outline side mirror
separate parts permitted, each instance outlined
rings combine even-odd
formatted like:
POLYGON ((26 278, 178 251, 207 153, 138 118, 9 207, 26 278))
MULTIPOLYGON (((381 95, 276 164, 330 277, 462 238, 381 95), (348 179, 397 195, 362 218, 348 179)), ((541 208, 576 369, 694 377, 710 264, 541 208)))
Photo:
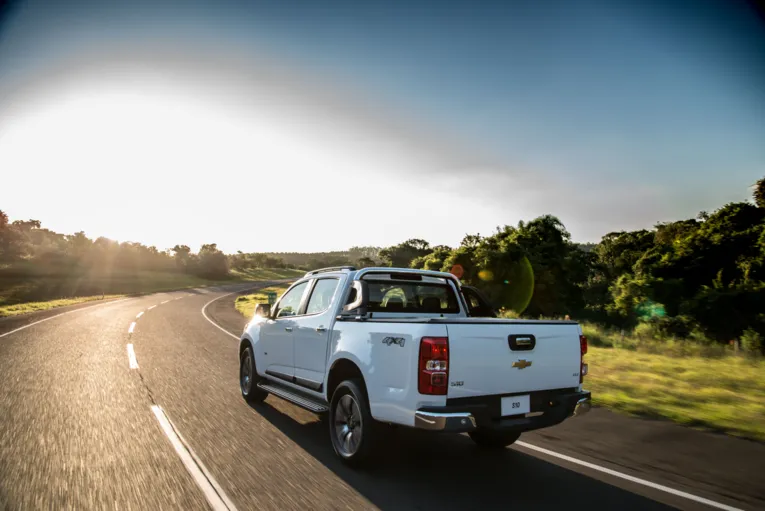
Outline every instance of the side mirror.
POLYGON ((255 316, 257 316, 266 318, 270 317, 271 313, 271 305, 267 303, 260 303, 256 305, 255 316))

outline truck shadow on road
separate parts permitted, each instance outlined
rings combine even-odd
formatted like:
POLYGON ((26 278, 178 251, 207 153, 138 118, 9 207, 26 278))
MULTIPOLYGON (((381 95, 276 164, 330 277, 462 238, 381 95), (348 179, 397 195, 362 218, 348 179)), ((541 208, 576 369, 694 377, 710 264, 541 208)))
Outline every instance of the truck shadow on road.
POLYGON ((267 402, 252 408, 299 446, 323 464, 377 507, 390 510, 415 509, 542 509, 581 508, 634 510, 673 509, 660 503, 513 449, 497 453, 482 453, 465 435, 440 435, 404 428, 384 428, 379 438, 382 447, 372 466, 363 470, 352 470, 337 459, 330 445, 327 422, 317 420, 303 425, 267 402))

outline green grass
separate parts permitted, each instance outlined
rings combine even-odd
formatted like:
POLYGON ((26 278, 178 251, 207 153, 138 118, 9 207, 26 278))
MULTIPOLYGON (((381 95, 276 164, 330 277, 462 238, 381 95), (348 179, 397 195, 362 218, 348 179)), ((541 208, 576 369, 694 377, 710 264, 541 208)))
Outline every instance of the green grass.
POLYGON ((585 387, 592 391, 595 404, 633 415, 664 418, 684 425, 708 428, 734 435, 765 441, 765 360, 739 356, 727 356, 715 358, 696 356, 673 356, 665 354, 646 353, 616 348, 600 348, 592 346, 586 356, 590 371, 585 380, 585 387))
POLYGON ((107 275, 90 273, 84 274, 55 274, 39 277, 12 280, 0 278, 0 317, 17 315, 90 301, 127 295, 134 295, 208 286, 236 282, 231 280, 209 280, 186 274, 171 272, 139 271, 116 271, 107 275))
POLYGON ((306 272, 302 270, 288 269, 248 269, 244 270, 232 270, 231 275, 240 280, 253 281, 281 280, 292 279, 297 279, 304 276, 306 272))
POLYGON ((60 299, 41 302, 30 302, 12 305, 0 306, 0 317, 4 317, 17 315, 59 307, 77 304, 80 303, 105 299, 118 298, 124 295, 104 295, 69 298, 60 299))
POLYGON ((695 341, 692 339, 661 338, 654 330, 639 328, 632 332, 628 331, 623 334, 619 331, 607 329, 588 323, 582 323, 583 332, 591 345, 598 347, 613 347, 635 352, 659 354, 676 357, 686 357, 691 356, 707 358, 719 358, 733 355, 733 346, 723 345, 704 338, 695 341))
POLYGON ((271 291, 276 292, 279 298, 286 290, 289 286, 289 284, 282 284, 259 289, 254 293, 237 297, 235 304, 236 309, 248 319, 253 317, 257 303, 266 303, 269 302, 265 293, 271 291))
POLYGON ((282 269, 255 269, 244 272, 231 272, 231 278, 223 280, 211 280, 188 274, 171 271, 156 271, 123 269, 101 270, 75 267, 37 266, 20 264, 13 267, 0 268, 0 317, 21 314, 95 300, 105 296, 133 295, 226 284, 237 282, 293 279, 304 276, 305 271, 282 269))
POLYGON ((119 270, 107 273, 87 272, 77 272, 40 275, 6 277, 0 274, 0 306, 13 305, 32 302, 46 302, 60 299, 107 295, 146 293, 193 287, 199 287, 224 283, 233 280, 210 280, 182 273, 150 271, 129 271, 119 270))

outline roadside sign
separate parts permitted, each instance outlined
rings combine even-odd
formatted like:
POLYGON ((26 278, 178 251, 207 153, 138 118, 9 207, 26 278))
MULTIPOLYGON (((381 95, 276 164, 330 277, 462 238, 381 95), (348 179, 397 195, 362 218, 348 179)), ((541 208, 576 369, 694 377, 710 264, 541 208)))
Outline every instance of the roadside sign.
POLYGON ((275 303, 277 297, 277 293, 272 291, 269 291, 265 293, 268 300, 268 303, 272 305, 275 303))

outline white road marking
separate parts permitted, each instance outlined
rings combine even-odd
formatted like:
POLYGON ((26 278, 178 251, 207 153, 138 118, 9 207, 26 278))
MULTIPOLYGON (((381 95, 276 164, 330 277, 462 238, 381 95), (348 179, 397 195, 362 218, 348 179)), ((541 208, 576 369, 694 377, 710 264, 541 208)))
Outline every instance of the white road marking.
MULTIPOLYGON (((201 311, 204 318, 214 326, 226 334, 236 339, 239 339, 239 336, 235 335, 223 328, 213 321, 207 316, 205 311, 208 306, 215 301, 230 295, 241 292, 246 290, 239 290, 241 291, 236 291, 222 295, 208 302, 202 307, 201 311)), ((255 287, 250 289, 256 289, 255 287)))
POLYGON ((97 304, 61 313, 38 321, 30 323, 5 333, 0 334, 0 338, 25 329, 46 321, 65 315, 99 306, 115 303, 130 299, 131 298, 123 298, 121 299, 97 304))
POLYGON ((158 305, 154 305, 149 307, 148 307, 147 311, 150 310, 151 310, 157 306, 158 305))
POLYGON ((132 334, 136 325, 136 322, 132 322, 129 327, 128 333, 131 334, 132 334))
POLYGON ((143 310, 142 312, 139 312, 136 317, 136 319, 138 319, 144 314, 143 310))
POLYGON ((129 368, 132 369, 137 369, 139 368, 134 350, 133 345, 134 344, 127 344, 127 350, 129 361, 129 368))
POLYGON ((171 300, 166 300, 164 301, 163 301, 159 304, 164 304, 169 302, 171 300))
POLYGON ((166 435, 186 468, 204 494, 208 502, 214 511, 235 511, 236 507, 228 498, 225 493, 183 438, 161 408, 154 404, 151 408, 166 435))
POLYGON ((517 441, 514 445, 530 449, 556 458, 616 477, 674 495, 719 509, 730 511, 743 511, 743 510, 688 493, 619 472, 587 462, 521 441, 517 441))

